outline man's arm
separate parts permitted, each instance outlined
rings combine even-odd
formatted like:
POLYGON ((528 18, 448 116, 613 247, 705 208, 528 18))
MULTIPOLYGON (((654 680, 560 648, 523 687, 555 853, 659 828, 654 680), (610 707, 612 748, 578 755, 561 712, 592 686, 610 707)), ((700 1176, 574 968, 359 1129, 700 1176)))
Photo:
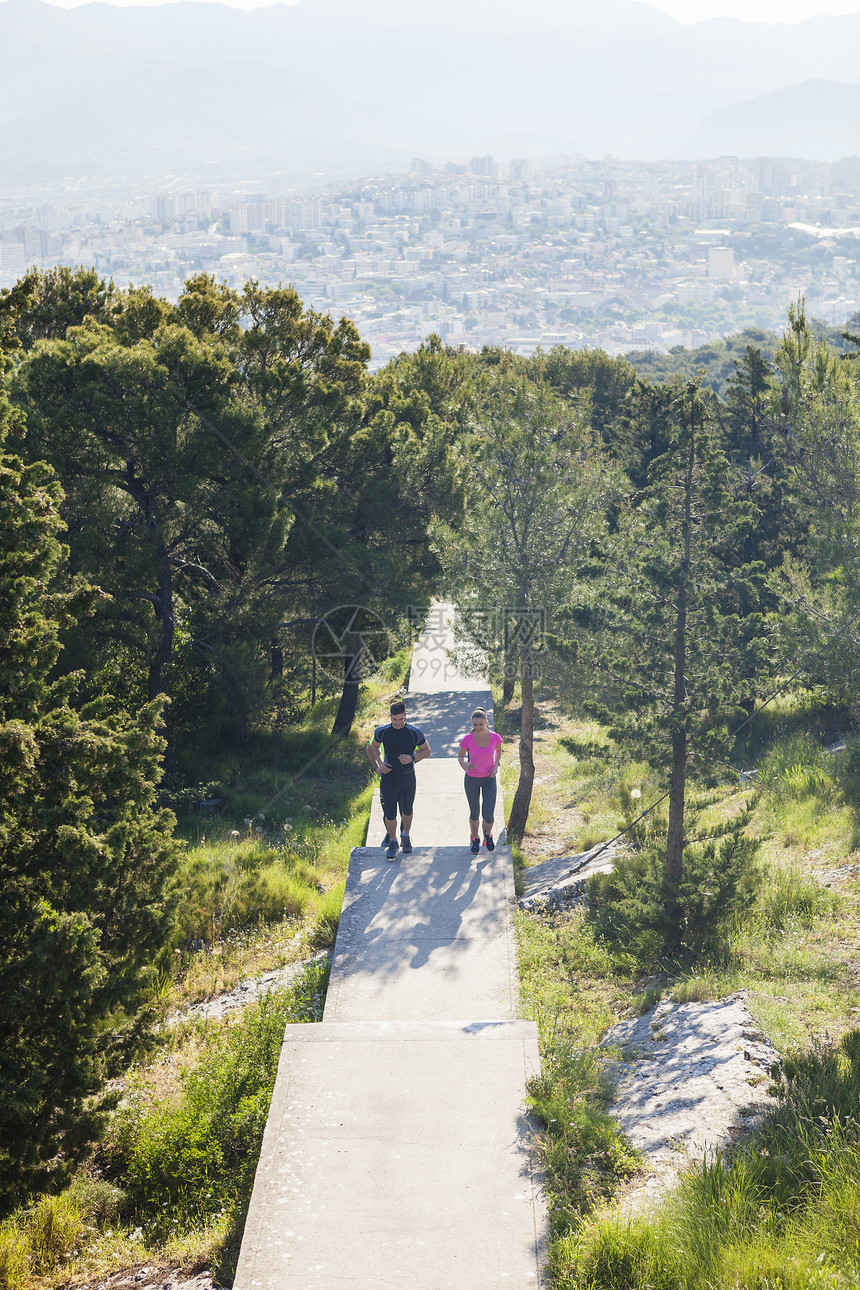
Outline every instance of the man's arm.
POLYGON ((431 750, 429 744, 426 739, 423 743, 416 748, 414 755, 414 761, 417 762, 425 759, 431 755, 431 750))
POLYGON ((380 758, 380 752, 382 745, 374 740, 371 740, 366 747, 366 754, 376 773, 381 775, 390 771, 390 766, 380 758))

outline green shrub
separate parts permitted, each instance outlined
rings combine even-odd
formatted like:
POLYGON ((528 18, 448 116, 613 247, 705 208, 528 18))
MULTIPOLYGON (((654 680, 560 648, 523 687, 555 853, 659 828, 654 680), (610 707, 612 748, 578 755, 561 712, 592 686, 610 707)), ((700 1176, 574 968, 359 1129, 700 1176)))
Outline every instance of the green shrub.
POLYGON ((736 830, 720 841, 713 840, 697 845, 687 845, 684 850, 684 876, 677 888, 667 881, 665 873, 665 848, 653 842, 640 852, 619 857, 612 873, 593 875, 588 884, 588 904, 596 935, 615 947, 629 951, 642 963, 653 961, 669 943, 677 944, 676 922, 670 910, 679 910, 681 923, 681 947, 698 951, 718 939, 734 914, 748 905, 759 842, 736 830))
POLYGON ((101 1153, 105 1168, 113 1178, 121 1179, 136 1221, 157 1236, 188 1229, 247 1201, 251 1190, 286 1025, 293 1022, 316 1021, 321 1018, 327 968, 310 963, 288 991, 268 996, 246 1011, 239 1024, 215 1031, 196 1067, 186 1076, 179 1098, 168 1102, 129 1097, 116 1115, 101 1153))
POLYGON ((623 781, 618 787, 610 804, 620 813, 623 828, 627 830, 625 837, 628 843, 640 848, 655 842, 661 835, 665 837, 668 820, 665 806, 659 806, 642 820, 638 819, 647 805, 641 796, 636 799, 633 795, 634 787, 623 781))

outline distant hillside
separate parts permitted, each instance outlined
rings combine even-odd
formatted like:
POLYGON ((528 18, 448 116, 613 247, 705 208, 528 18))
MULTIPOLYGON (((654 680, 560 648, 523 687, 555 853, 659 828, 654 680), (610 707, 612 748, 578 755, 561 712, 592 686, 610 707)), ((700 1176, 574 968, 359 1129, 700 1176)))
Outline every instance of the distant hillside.
MULTIPOLYGON (((653 382, 671 380, 675 375, 685 379, 703 373, 703 382, 722 395, 726 392, 727 383, 735 372, 735 361, 741 358, 749 345, 757 349, 770 361, 781 339, 781 334, 749 327, 736 334, 695 349, 688 349, 681 346, 672 348, 667 354, 637 351, 630 352, 625 356, 642 376, 653 382)), ((855 332, 860 328, 860 320, 854 319, 840 327, 832 327, 811 318, 811 327, 816 336, 826 338, 831 346, 839 352, 854 353, 857 348, 843 340, 842 333, 846 329, 855 332)))
POLYGON ((706 117, 686 141, 685 154, 694 157, 739 153, 750 155, 788 155, 835 160, 843 156, 860 153, 860 83, 842 83, 831 80, 815 79, 724 108, 706 117), (789 131, 791 146, 787 150, 786 142, 789 131))
POLYGON ((688 349, 681 346, 674 347, 666 354, 637 351, 630 352, 625 356, 643 377, 655 383, 670 380, 676 376, 686 379, 703 372, 703 383, 721 394, 725 394, 726 384, 735 373, 735 361, 741 358, 749 345, 759 349, 768 360, 773 356, 780 339, 774 332, 751 328, 737 334, 695 349, 688 349))
POLYGON ((526 9, 515 0, 496 0, 489 22, 486 0, 439 0, 431 8, 394 0, 308 0, 246 11, 203 2, 124 7, 99 3, 66 10, 33 0, 5 0, 0 9, 0 174, 9 177, 33 173, 128 174, 242 165, 284 173, 369 171, 401 165, 415 155, 462 157, 489 151, 503 156, 558 152, 635 157, 760 152, 817 157, 858 150, 856 98, 836 99, 860 82, 860 14, 774 26, 725 20, 685 25, 636 0, 538 0, 526 9), (812 93, 815 123, 807 130, 795 110, 779 111, 779 94, 804 95, 806 85, 825 82, 834 88, 812 93))

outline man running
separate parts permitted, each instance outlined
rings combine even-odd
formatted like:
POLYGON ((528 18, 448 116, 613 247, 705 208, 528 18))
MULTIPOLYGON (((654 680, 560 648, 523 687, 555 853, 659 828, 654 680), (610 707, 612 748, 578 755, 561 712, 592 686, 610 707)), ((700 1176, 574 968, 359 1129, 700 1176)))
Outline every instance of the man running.
POLYGON ((390 706, 390 723, 376 728, 373 739, 367 746, 367 756, 380 778, 380 793, 386 830, 386 857, 393 861, 397 855, 397 815, 399 807, 401 820, 401 847, 405 854, 412 851, 410 835, 416 786, 415 763, 431 755, 431 749, 422 731, 418 727, 407 724, 405 703, 396 700, 390 706))

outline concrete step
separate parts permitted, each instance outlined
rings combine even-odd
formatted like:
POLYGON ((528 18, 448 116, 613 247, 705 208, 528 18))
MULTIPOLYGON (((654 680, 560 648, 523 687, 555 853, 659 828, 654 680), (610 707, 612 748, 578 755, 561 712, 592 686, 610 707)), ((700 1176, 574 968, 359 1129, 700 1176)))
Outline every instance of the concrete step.
POLYGON ((236 1290, 333 1290, 337 1287, 373 1287, 380 1290, 509 1290, 539 1286, 543 1207, 528 1148, 532 1128, 522 1114, 523 1082, 538 1069, 537 1035, 533 1022, 484 1020, 419 1024, 362 1022, 288 1026, 234 1285, 236 1290))
POLYGON ((472 856, 468 846, 452 847, 421 847, 391 863, 380 848, 355 848, 352 852, 323 1021, 408 1020, 513 1019, 518 1015, 518 985, 515 948, 509 912, 514 893, 511 848, 501 846, 472 856))

